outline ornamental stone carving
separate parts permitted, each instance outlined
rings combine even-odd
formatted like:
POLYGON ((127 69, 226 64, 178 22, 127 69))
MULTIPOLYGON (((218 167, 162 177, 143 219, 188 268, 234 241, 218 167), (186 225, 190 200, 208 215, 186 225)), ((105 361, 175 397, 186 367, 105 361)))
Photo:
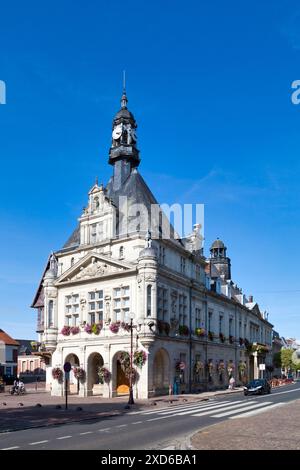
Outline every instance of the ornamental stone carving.
POLYGON ((149 274, 145 276, 145 281, 150 282, 155 282, 157 280, 157 276, 153 274, 149 274))
POLYGON ((86 279, 98 276, 102 276, 107 274, 111 274, 123 271, 123 268, 116 267, 99 261, 95 262, 91 262, 93 263, 85 268, 81 267, 80 272, 72 279, 86 279))

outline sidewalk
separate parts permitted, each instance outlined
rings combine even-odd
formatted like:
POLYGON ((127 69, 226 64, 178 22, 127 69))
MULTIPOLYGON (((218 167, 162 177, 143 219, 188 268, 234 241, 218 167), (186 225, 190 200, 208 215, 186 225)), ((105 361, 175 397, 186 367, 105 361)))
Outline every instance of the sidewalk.
MULTIPOLYGON (((130 411, 126 407, 128 400, 128 396, 118 397, 112 399, 108 399, 97 396, 85 397, 80 397, 71 394, 68 398, 68 410, 65 409, 65 397, 52 397, 49 392, 27 388, 27 395, 17 396, 11 396, 6 392, 0 394, 0 433, 24 429, 57 425, 73 422, 77 422, 87 420, 100 420, 105 417, 120 415, 130 411)), ((170 403, 170 406, 175 406, 184 402, 195 402, 209 399, 215 396, 227 394, 240 393, 243 388, 237 388, 234 390, 224 390, 194 394, 171 395, 152 398, 148 400, 135 400, 134 410, 140 410, 155 406, 158 408, 170 403)))
POLYGON ((228 420, 209 426, 194 434, 190 440, 191 446, 186 446, 190 449, 197 450, 300 450, 300 399, 292 402, 282 404, 276 408, 251 417, 228 420))

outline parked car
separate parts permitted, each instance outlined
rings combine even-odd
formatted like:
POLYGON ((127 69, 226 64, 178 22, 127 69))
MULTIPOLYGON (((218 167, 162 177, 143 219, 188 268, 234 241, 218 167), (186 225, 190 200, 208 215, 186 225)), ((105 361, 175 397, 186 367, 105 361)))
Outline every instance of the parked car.
POLYGON ((271 386, 267 380, 265 379, 258 379, 250 381, 245 387, 244 385, 244 395, 255 394, 264 394, 262 393, 270 394, 271 392, 271 386))

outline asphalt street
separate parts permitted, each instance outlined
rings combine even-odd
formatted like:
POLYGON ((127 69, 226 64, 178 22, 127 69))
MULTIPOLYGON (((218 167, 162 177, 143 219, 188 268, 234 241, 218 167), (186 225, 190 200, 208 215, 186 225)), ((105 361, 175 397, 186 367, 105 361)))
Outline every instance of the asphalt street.
POLYGON ((88 449, 101 450, 156 449, 179 448, 181 442, 185 442, 186 438, 202 428, 218 422, 243 416, 243 417, 254 416, 268 410, 280 407, 287 403, 300 398, 300 382, 275 389, 268 395, 245 397, 242 392, 213 398, 203 402, 199 394, 199 402, 174 404, 168 404, 159 408, 152 407, 139 411, 134 411, 134 406, 124 415, 106 418, 99 420, 85 421, 52 427, 38 428, 0 434, 0 450, 57 449, 88 449))

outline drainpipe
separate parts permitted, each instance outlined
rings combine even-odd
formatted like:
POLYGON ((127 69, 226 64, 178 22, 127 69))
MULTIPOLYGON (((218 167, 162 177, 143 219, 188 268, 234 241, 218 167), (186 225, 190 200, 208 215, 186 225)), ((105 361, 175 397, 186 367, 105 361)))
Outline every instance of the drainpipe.
MULTIPOLYGON (((207 392, 208 390, 208 380, 207 376, 206 365, 208 361, 208 338, 206 335, 205 357, 205 364, 204 362, 205 372, 206 390, 207 392)), ((207 333, 208 331, 208 304, 207 295, 205 292, 205 329, 207 333)))
POLYGON ((192 391, 192 282, 189 288, 189 393, 193 392, 192 391))
POLYGON ((236 382, 238 382, 237 381, 238 375, 237 377, 238 372, 237 355, 237 344, 240 344, 238 343, 237 342, 237 307, 235 304, 235 370, 234 368, 235 374, 234 373, 236 382))

